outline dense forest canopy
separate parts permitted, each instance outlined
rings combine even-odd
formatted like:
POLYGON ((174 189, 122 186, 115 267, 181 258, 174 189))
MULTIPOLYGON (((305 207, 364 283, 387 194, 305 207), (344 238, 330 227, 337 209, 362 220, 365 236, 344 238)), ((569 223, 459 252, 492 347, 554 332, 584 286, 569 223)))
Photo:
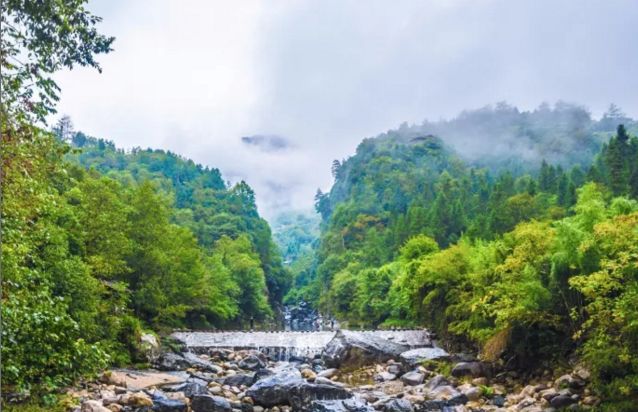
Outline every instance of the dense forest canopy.
POLYGON ((638 314, 634 299, 638 286, 636 245, 638 240, 638 138, 626 130, 636 131, 636 122, 623 116, 614 105, 600 121, 593 121, 583 108, 562 104, 526 113, 506 105, 465 113, 452 121, 410 127, 406 125, 362 142, 353 157, 333 163, 334 183, 329 193, 317 192, 316 208, 322 217, 322 228, 310 281, 294 293, 296 298, 307 300, 351 326, 382 327, 401 325, 426 326, 460 347, 474 347, 485 360, 504 360, 509 367, 539 368, 539 360, 559 359, 575 350, 593 367, 600 390, 611 400, 636 395, 637 358, 630 354, 638 348, 638 339, 633 320, 638 314), (464 151, 453 149, 476 138, 496 149, 493 156, 477 155, 473 146, 464 151), (524 128, 529 131, 520 136, 502 131, 524 128), (502 145, 507 146, 508 159, 497 152, 502 145), (460 139, 466 130, 467 140, 460 139))
POLYGON ((44 122, 46 115, 54 112, 58 89, 50 75, 61 68, 82 64, 99 68, 95 55, 109 51, 113 39, 99 34, 95 26, 101 20, 87 11, 82 2, 27 2, 3 1, 2 20, 2 104, 1 109, 2 260, 2 387, 8 392, 47 394, 109 364, 128 364, 139 361, 139 336, 145 328, 160 331, 178 327, 240 326, 252 320, 273 322, 291 282, 290 272, 285 268, 267 222, 258 215, 253 190, 243 181, 233 185, 225 184, 218 169, 204 167, 167 151, 135 149, 129 152, 116 148, 113 143, 74 131, 70 118, 64 117, 49 129, 44 122))

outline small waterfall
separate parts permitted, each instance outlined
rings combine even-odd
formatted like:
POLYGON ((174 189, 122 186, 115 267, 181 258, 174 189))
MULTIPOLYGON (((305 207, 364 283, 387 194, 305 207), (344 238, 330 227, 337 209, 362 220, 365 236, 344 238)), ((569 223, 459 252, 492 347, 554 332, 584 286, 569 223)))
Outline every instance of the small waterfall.
MULTIPOLYGON (((225 332, 182 331, 173 333, 172 337, 184 343, 188 351, 195 353, 206 353, 211 349, 250 350, 258 350, 273 360, 288 362, 295 359, 311 359, 320 354, 328 343, 334 336, 336 332, 330 331, 317 331, 313 332, 305 331, 265 332, 264 331, 246 332, 239 331, 225 332)), ((411 348, 416 348, 430 345, 430 336, 426 330, 389 330, 387 331, 364 331, 359 333, 372 335, 403 344, 411 348)))

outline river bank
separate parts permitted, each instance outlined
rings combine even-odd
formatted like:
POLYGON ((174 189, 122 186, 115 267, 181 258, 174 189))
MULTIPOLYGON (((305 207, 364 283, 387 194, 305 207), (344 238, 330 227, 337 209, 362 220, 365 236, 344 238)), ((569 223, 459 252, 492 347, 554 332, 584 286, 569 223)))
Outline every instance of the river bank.
POLYGON ((284 361, 270 357, 257 350, 237 350, 212 348, 205 353, 179 352, 163 352, 154 359, 154 370, 107 370, 99 380, 67 391, 77 406, 71 409, 78 412, 212 412, 357 411, 411 412, 430 411, 461 412, 468 411, 506 411, 547 412, 564 409, 571 410, 590 409, 600 401, 589 392, 589 372, 578 366, 568 373, 546 370, 536 375, 523 376, 513 371, 501 371, 493 365, 479 362, 466 356, 452 355, 432 345, 405 351, 405 345, 381 338, 371 337, 361 333, 344 331, 339 333, 327 344, 322 353, 306 357, 292 357, 284 361))

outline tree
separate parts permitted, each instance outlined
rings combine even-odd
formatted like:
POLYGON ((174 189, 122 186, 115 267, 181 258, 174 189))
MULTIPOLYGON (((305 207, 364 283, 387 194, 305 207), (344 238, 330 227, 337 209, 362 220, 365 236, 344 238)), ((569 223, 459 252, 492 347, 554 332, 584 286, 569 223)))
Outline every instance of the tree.
POLYGON ((0 66, 2 70, 2 111, 13 121, 43 121, 47 114, 55 112, 55 103, 58 99, 59 88, 50 75, 64 67, 72 69, 75 65, 88 66, 101 70, 95 55, 110 52, 114 38, 101 35, 95 27, 102 19, 87 11, 84 6, 85 0, 65 0, 61 1, 49 0, 36 1, 32 0, 5 0, 2 7, 0 37, 0 66))
POLYGON ((618 126, 616 136, 612 137, 604 152, 604 160, 609 172, 609 184, 613 194, 617 196, 628 193, 629 186, 630 168, 632 155, 629 143, 629 137, 625 128, 622 124, 618 126))

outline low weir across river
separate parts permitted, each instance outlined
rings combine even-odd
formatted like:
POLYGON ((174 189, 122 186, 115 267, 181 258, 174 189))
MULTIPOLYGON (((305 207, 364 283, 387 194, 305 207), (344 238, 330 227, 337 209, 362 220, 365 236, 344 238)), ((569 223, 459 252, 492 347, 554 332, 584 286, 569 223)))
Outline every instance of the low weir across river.
MULTIPOLYGON (((321 353, 330 340, 335 336, 336 331, 314 331, 310 332, 290 331, 265 332, 260 331, 180 331, 174 332, 171 336, 184 344, 189 351, 196 353, 205 353, 212 349, 222 349, 239 350, 254 349, 262 352, 273 359, 286 360, 295 357, 312 357, 321 353)), ((356 332, 365 335, 371 335, 405 345, 411 349, 430 345, 430 336, 427 330, 372 330, 356 332)))

